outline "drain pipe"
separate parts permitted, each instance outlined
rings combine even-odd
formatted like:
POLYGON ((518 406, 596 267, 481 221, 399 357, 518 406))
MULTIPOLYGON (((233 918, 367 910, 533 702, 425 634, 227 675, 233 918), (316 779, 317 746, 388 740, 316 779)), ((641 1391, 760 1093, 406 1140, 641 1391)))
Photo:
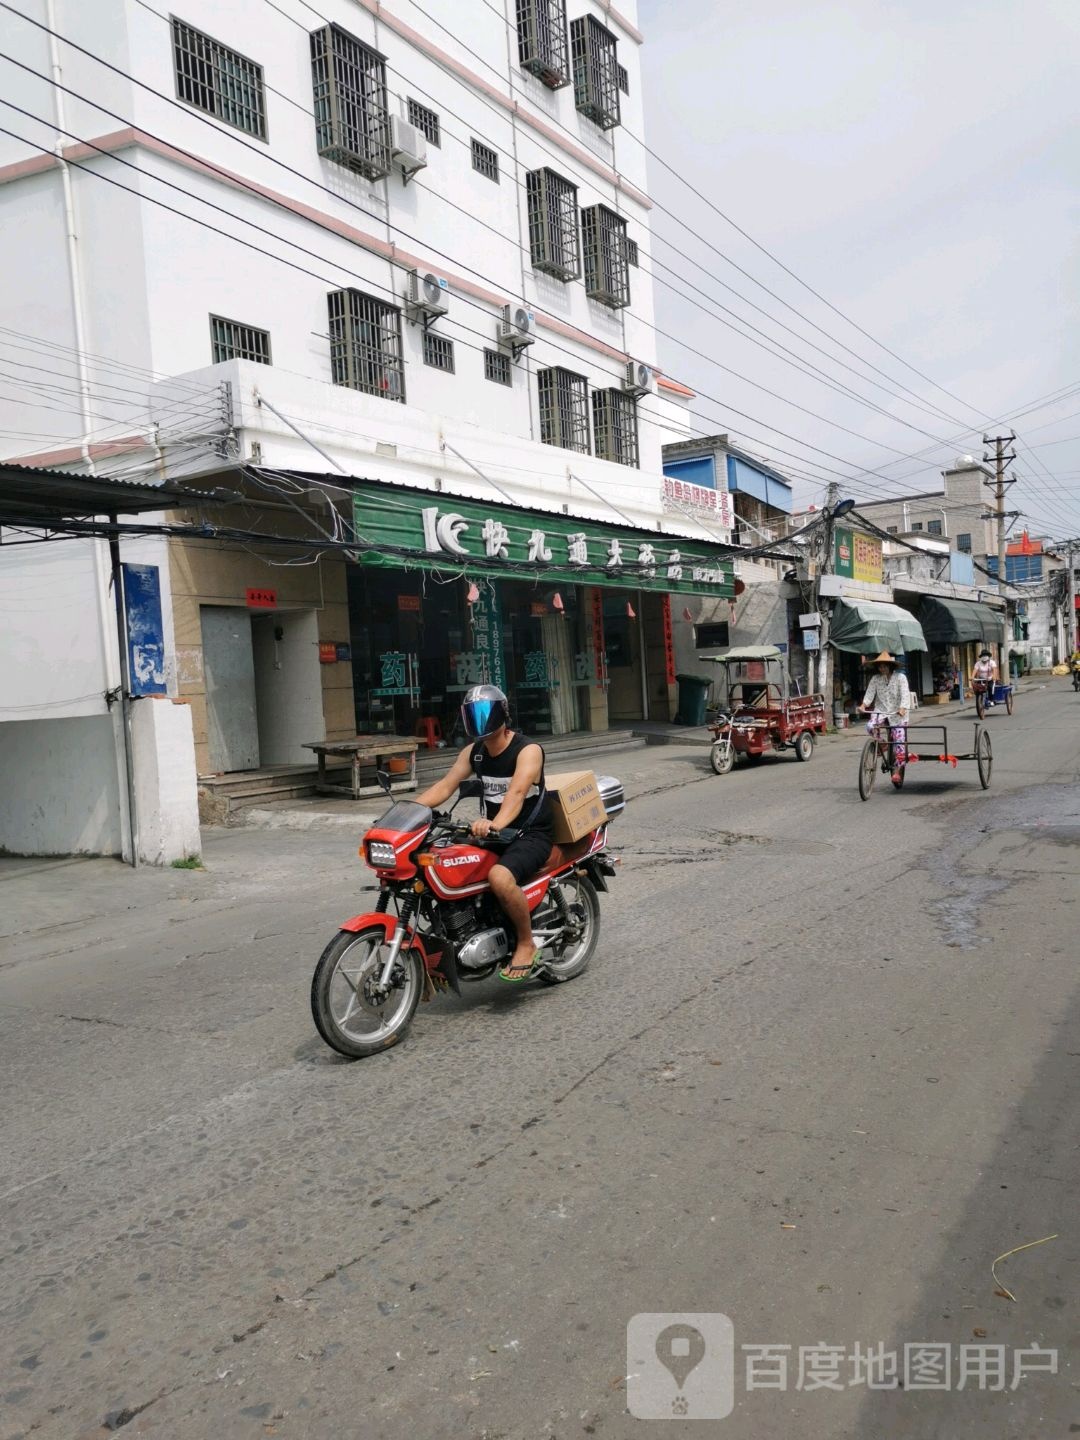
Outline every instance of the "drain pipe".
POLYGON ((65 117, 62 85, 63 77, 56 26, 54 0, 46 0, 46 22, 49 32, 49 51, 57 132, 53 150, 61 175, 77 374, 83 432, 81 442, 82 459, 90 474, 95 474, 89 439, 91 428, 91 396, 86 354, 86 331, 83 298, 83 285, 71 171, 64 157, 64 136, 65 117))

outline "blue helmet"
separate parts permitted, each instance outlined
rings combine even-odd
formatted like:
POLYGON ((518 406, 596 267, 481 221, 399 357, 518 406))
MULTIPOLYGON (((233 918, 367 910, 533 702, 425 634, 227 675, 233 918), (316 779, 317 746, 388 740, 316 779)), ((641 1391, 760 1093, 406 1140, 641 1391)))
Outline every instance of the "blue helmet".
POLYGON ((493 734, 509 723, 509 710, 507 697, 501 689, 492 685, 479 685, 471 688, 466 692, 461 708, 462 721, 467 735, 473 739, 479 739, 493 734))

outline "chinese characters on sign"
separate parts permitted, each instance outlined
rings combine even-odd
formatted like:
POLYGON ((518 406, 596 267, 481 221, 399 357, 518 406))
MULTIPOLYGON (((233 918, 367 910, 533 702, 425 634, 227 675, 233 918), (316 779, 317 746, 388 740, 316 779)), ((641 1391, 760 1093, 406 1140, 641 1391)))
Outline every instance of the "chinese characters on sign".
POLYGON ((836 575, 867 584, 881 584, 883 579, 882 544, 880 539, 839 527, 834 534, 834 566, 836 575))
POLYGON ((520 688, 531 688, 549 690, 555 688, 548 657, 543 650, 524 653, 524 676, 520 683, 520 688))
POLYGON ((719 490, 664 476, 661 493, 663 508, 671 510, 692 510, 701 511, 704 517, 713 521, 719 529, 729 531, 734 527, 733 499, 727 490, 719 490))
POLYGON ((485 673, 480 679, 467 681, 459 680, 460 684, 473 683, 491 683, 506 691, 506 675, 502 631, 501 606, 494 587, 490 585, 480 585, 478 598, 471 605, 471 619, 474 652, 480 656, 485 673))
POLYGON ((596 685, 604 690, 607 686, 607 670, 605 648, 603 605, 603 598, 600 589, 594 589, 592 593, 591 619, 593 666, 596 685))
MULTIPOLYGON (((369 693, 380 697, 403 696, 418 699, 420 693, 417 656, 402 652, 385 652, 379 656, 380 676, 380 686, 369 693)), ((331 644, 330 649, 336 652, 336 646, 331 644)))
POLYGON ((247 588, 246 593, 246 604, 248 608, 265 608, 274 609, 277 605, 277 593, 275 589, 267 588, 247 588))

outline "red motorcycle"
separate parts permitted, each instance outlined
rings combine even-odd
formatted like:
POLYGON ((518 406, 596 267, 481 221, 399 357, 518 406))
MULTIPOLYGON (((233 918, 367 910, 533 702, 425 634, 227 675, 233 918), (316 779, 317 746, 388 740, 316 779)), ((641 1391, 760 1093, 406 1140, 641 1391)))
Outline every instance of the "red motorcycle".
MULTIPOLYGON (((380 878, 376 910, 348 919, 320 957, 312 979, 311 1006, 316 1028, 329 1046, 349 1058, 364 1058, 394 1045, 405 1035, 419 1002, 448 987, 460 996, 462 984, 486 979, 508 960, 514 948, 513 932, 486 881, 501 848, 518 833, 507 829, 481 843, 470 838, 470 823, 412 801, 398 801, 366 832, 359 854, 380 878)), ((562 984, 584 972, 598 945, 600 922, 599 893, 605 892, 619 862, 607 852, 607 824, 570 846, 554 846, 546 868, 522 887, 533 918, 532 931, 540 953, 536 977, 547 984, 562 984)), ((597 781, 610 820, 625 807, 622 785, 608 776, 597 781)), ((482 793, 475 779, 460 787, 459 799, 482 793)))

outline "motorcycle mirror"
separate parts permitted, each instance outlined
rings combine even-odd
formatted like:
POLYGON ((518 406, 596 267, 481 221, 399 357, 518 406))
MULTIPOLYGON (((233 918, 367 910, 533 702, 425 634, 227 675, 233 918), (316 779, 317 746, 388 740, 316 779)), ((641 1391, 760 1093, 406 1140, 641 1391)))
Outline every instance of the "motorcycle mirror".
POLYGON ((377 782, 388 796, 392 796, 392 790, 389 773, 386 769, 376 768, 376 774, 377 782))

